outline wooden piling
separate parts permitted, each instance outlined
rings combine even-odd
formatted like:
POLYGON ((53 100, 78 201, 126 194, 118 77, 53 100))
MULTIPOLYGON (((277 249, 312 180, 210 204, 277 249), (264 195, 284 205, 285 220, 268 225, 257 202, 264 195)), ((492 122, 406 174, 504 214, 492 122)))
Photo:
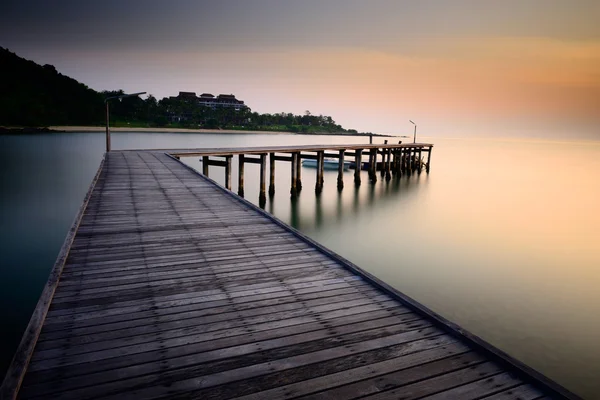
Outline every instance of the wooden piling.
POLYGON ((269 197, 273 197, 275 193, 275 153, 270 153, 269 161, 270 167, 270 172, 269 191, 269 197))
MULTIPOLYGON (((381 176, 383 179, 384 175, 385 177, 386 171, 385 167, 386 163, 387 150, 386 148, 382 148, 381 151, 382 156, 381 171, 381 176)), ((388 144, 388 140, 384 140, 384 144, 386 145, 388 144)))
POLYGON ((324 174, 324 151, 318 151, 317 154, 317 170, 316 177, 315 192, 319 195, 322 191, 324 180, 323 176, 324 174))
POLYGON ((402 149, 401 147, 399 150, 398 148, 398 159, 397 172, 399 177, 402 176, 402 158, 403 154, 402 149))
POLYGON ((410 175, 412 174, 412 150, 411 148, 407 148, 407 174, 410 175))
POLYGON ((429 147, 428 156, 426 167, 426 172, 429 173, 430 167, 430 163, 431 157, 432 147, 429 147))
POLYGON ((326 152, 322 151, 320 153, 321 160, 320 177, 320 184, 322 190, 324 183, 324 169, 325 153, 326 152))
POLYGON ((208 178, 209 174, 209 156, 203 156, 202 163, 203 175, 207 176, 208 178))
POLYGON ((302 188, 301 175, 302 167, 301 152, 298 152, 297 155, 296 161, 297 165, 296 170, 297 174, 296 181, 296 186, 297 192, 300 192, 302 188))
POLYGON ((229 190, 231 190, 231 166, 232 156, 226 156, 225 159, 225 188, 229 190))
POLYGON ((377 168, 377 153, 378 149, 373 147, 370 151, 370 163, 369 167, 370 171, 370 178, 372 183, 376 183, 377 181, 376 166, 377 168))
POLYGON ((244 197, 244 154, 239 154, 238 159, 239 160, 238 165, 238 194, 240 197, 244 197))
POLYGON ((369 158, 367 170, 368 170, 368 177, 370 182, 372 181, 373 169, 374 165, 373 149, 370 149, 369 152, 369 158))
POLYGON ((390 163, 391 165, 391 152, 392 150, 388 148, 387 150, 386 148, 386 155, 385 172, 386 176, 385 174, 386 181, 389 181, 391 178, 390 167, 391 169, 390 163))
POLYGON ((419 148, 418 151, 418 173, 420 174, 422 171, 422 148, 419 148))
POLYGON ((292 153, 291 156, 292 156, 291 163, 291 186, 290 193, 293 198, 297 195, 297 171, 298 165, 297 161, 298 157, 298 153, 292 153))
POLYGON ((260 154, 260 184, 259 203, 263 207, 266 202, 266 154, 260 154))
POLYGON ((361 180, 362 158, 362 149, 357 149, 355 152, 355 167, 354 178, 355 186, 357 187, 361 185, 361 180))
POLYGON ((344 185, 343 181, 344 163, 344 156, 345 150, 339 150, 339 159, 338 168, 337 187, 340 192, 343 189, 344 185))

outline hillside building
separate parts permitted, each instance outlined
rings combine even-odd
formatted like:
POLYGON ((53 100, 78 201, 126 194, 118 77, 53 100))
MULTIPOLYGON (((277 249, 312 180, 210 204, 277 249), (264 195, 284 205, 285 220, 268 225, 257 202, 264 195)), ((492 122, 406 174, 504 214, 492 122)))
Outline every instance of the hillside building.
POLYGON ((211 107, 212 109, 223 108, 232 108, 236 110, 240 110, 247 107, 244 102, 244 101, 236 99, 235 95, 231 94, 220 94, 216 97, 209 93, 203 93, 197 97, 195 92, 179 92, 179 95, 173 98, 191 101, 192 100, 197 101, 198 105, 202 106, 211 107))

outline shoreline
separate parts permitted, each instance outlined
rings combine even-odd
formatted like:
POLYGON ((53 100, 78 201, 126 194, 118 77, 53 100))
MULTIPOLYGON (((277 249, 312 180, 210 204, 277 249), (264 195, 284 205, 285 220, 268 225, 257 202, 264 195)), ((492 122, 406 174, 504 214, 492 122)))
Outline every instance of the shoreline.
MULTIPOLYGON (((332 136, 385 137, 404 137, 395 135, 381 134, 373 134, 340 132, 336 133, 330 132, 322 132, 312 133, 300 132, 278 131, 245 130, 209 129, 173 128, 146 127, 111 127, 110 132, 128 132, 132 133, 136 132, 149 133, 184 133, 207 134, 261 134, 278 135, 282 134, 295 135, 332 136)), ((18 134, 47 133, 65 133, 88 132, 105 133, 105 127, 101 126, 50 126, 46 127, 0 127, 0 134, 18 134)))
MULTIPOLYGON (((265 134, 289 134, 293 132, 275 131, 258 131, 250 130, 246 131, 238 130, 203 129, 180 128, 139 127, 110 127, 110 132, 135 132, 158 133, 228 133, 226 134, 242 132, 240 133, 265 134)), ((52 131, 69 132, 105 132, 105 127, 93 126, 49 126, 48 128, 52 131)))

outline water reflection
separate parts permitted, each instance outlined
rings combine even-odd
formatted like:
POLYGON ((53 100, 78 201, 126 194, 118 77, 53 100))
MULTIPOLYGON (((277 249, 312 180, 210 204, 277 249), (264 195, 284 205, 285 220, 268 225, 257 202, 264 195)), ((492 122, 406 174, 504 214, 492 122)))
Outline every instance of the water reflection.
MULTIPOLYGON (((381 180, 376 183, 364 183, 359 187, 348 185, 341 191, 326 186, 335 186, 334 181, 325 182, 324 193, 319 195, 307 190, 296 198, 290 198, 286 201, 289 205, 289 218, 288 223, 295 228, 304 231, 317 231, 325 227, 329 229, 362 218, 362 216, 371 212, 376 208, 384 207, 388 204, 393 204, 401 199, 405 200, 415 195, 418 190, 425 188, 427 182, 417 175, 410 177, 393 178, 389 181, 381 180)), ((272 212, 281 207, 274 207, 272 199, 268 212, 272 212)))

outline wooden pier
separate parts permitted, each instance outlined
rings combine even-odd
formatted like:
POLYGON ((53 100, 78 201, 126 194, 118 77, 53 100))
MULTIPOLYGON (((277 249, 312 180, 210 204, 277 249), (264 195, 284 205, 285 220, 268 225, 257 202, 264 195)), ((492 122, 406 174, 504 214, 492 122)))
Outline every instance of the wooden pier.
POLYGON ((324 179, 324 159, 329 158, 334 158, 338 160, 338 167, 337 188, 341 191, 344 187, 343 173, 346 157, 354 157, 354 184, 359 187, 362 181, 360 171, 363 162, 363 154, 368 154, 368 178, 371 183, 377 182, 377 170, 381 170, 381 177, 389 181, 393 176, 397 178, 414 173, 420 173, 424 170, 429 174, 433 144, 418 143, 402 144, 388 144, 387 140, 382 144, 354 144, 319 146, 311 145, 258 147, 235 148, 175 149, 168 150, 169 154, 177 158, 186 157, 199 157, 203 167, 202 171, 205 176, 209 176, 209 166, 225 167, 225 187, 231 190, 231 168, 233 156, 238 156, 238 195, 244 197, 244 163, 254 163, 260 165, 260 187, 259 204, 263 205, 266 201, 266 186, 267 156, 269 160, 269 195, 273 196, 275 192, 275 161, 283 161, 290 162, 291 176, 291 182, 290 193, 292 197, 296 196, 302 188, 302 170, 301 165, 302 159, 317 160, 315 193, 319 194, 323 191, 324 179), (423 158, 426 153, 427 159, 423 158))
MULTIPOLYGON (((227 159, 234 155, 259 161, 266 168, 266 155, 282 151, 274 148, 257 150, 195 151, 118 151, 107 153, 64 244, 0 391, 2 399, 290 399, 294 398, 313 399, 524 399, 577 398, 573 394, 407 297, 223 187, 175 159, 187 155, 205 157, 224 155, 226 174, 232 172, 227 159)), ((299 186, 299 153, 310 151, 296 147, 291 153, 291 173, 299 186)), ((314 149, 320 159, 334 149, 341 159, 349 146, 314 149)), ((390 147, 384 153, 389 161, 403 156, 390 147)), ((377 156, 377 148, 363 145, 354 156, 365 150, 377 156)))

